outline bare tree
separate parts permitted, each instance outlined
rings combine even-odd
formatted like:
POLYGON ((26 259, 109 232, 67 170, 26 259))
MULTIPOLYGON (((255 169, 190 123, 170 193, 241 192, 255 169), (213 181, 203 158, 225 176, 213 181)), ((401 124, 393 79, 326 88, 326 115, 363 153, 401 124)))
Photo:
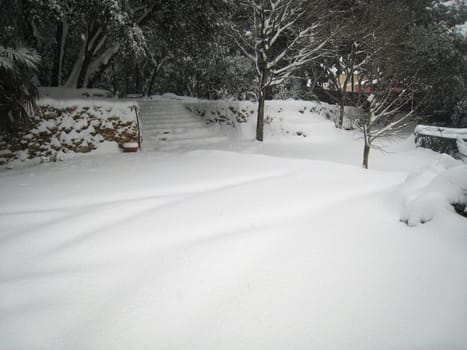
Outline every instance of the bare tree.
POLYGON ((399 135, 413 116, 416 110, 413 105, 414 97, 414 92, 409 88, 397 91, 396 85, 388 84, 385 88, 369 95, 365 101, 364 113, 356 121, 355 126, 362 131, 364 140, 362 166, 367 170, 371 148, 376 148, 374 141, 380 138, 399 135))
POLYGON ((362 112, 361 116, 355 121, 355 126, 362 131, 364 141, 362 166, 368 170, 368 162, 371 148, 376 148, 374 141, 381 138, 399 135, 411 120, 415 113, 419 113, 422 106, 429 93, 430 87, 421 83, 419 72, 414 71, 409 74, 397 71, 394 66, 398 60, 399 54, 393 46, 376 40, 376 36, 370 36, 367 42, 368 58, 362 68, 358 86, 359 94, 355 104, 362 112))
POLYGON ((281 84, 297 70, 310 62, 323 56, 325 47, 332 35, 323 38, 319 35, 321 30, 324 26, 322 20, 316 20, 310 24, 307 17, 309 13, 318 14, 322 9, 319 0, 241 0, 239 10, 244 11, 240 20, 231 25, 230 32, 237 45, 244 55, 252 60, 255 66, 258 83, 257 91, 258 99, 258 107, 256 139, 263 142, 264 116, 264 109, 267 90, 274 86, 281 84))
POLYGON ((354 125, 362 131, 364 140, 362 167, 368 168, 370 149, 377 147, 374 140, 397 135, 405 128, 422 104, 426 97, 430 87, 422 83, 421 76, 415 69, 406 69, 406 53, 402 41, 407 35, 406 29, 398 16, 402 10, 405 14, 404 2, 402 0, 397 7, 383 0, 370 0, 366 9, 367 26, 362 28, 359 50, 358 71, 358 96, 352 101, 362 112, 354 125))

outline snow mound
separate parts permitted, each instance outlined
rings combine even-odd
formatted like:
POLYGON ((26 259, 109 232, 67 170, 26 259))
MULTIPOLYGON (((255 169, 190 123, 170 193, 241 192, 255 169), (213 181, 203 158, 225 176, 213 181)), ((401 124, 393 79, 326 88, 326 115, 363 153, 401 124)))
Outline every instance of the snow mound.
POLYGON ((405 199, 405 207, 402 213, 400 220, 410 226, 415 226, 421 223, 425 223, 432 220, 437 216, 444 212, 454 212, 452 205, 457 204, 463 204, 467 203, 467 165, 462 165, 461 163, 446 155, 442 155, 437 162, 408 177, 402 188, 405 199))
POLYGON ((458 137, 456 141, 458 152, 462 158, 463 159, 467 161, 467 142, 458 137))

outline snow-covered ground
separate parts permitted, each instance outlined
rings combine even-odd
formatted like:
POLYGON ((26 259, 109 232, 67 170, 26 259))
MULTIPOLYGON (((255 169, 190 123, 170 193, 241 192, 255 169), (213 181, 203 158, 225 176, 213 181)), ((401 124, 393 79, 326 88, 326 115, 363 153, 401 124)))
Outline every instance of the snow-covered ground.
MULTIPOLYGON (((360 168, 362 141, 356 132, 336 130, 332 122, 317 114, 293 113, 289 103, 284 102, 283 128, 267 130, 265 143, 254 142, 248 130, 252 122, 234 132, 229 126, 209 126, 209 131, 219 142, 190 143, 189 132, 187 138, 152 144, 161 147, 132 154, 92 154, 60 162, 0 172, 0 349, 438 349, 467 349, 467 219, 455 213, 448 202, 465 192, 466 166, 452 158, 414 147, 413 139, 385 141, 385 152, 372 150, 368 172, 360 168), (290 129, 299 122, 307 137, 276 132, 290 129), (421 217, 420 210, 431 209, 431 218, 421 217), (399 219, 413 220, 413 228, 399 219)), ((164 98, 180 104, 188 101, 164 98)))

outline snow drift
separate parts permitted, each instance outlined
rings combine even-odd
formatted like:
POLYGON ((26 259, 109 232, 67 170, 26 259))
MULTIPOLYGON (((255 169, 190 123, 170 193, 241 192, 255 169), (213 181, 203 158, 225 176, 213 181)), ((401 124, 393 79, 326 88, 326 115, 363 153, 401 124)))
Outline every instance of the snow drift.
POLYGON ((406 206, 401 216, 401 221, 405 222, 410 226, 414 226, 420 223, 425 223, 433 219, 435 216, 440 215, 445 211, 454 211, 453 204, 461 204, 465 205, 467 202, 467 165, 463 165, 459 162, 447 156, 443 155, 439 161, 416 173, 409 176, 402 188, 404 193, 406 206))

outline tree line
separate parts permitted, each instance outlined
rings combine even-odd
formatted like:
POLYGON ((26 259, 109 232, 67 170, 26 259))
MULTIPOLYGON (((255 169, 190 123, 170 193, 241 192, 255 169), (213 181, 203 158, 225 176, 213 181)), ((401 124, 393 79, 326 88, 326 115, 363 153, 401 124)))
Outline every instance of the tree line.
MULTIPOLYGON (((378 120, 390 112, 416 108, 433 121, 450 125, 459 125, 466 115, 467 59, 467 40, 456 27, 467 19, 465 0, 240 0, 0 0, 0 91, 11 91, 12 74, 19 81, 34 81, 36 85, 81 88, 95 87, 108 89, 121 96, 132 94, 148 95, 162 91, 211 99, 230 97, 259 101, 258 140, 262 139, 264 100, 274 97, 310 98, 331 91, 330 99, 341 106, 342 111, 338 126, 342 128, 344 121, 344 106, 353 104, 373 113, 378 120)), ((23 100, 34 94, 30 83, 25 83, 23 100)), ((12 104, 6 92, 0 98, 0 105, 12 104)), ((359 124, 368 132, 368 119, 359 124)))

